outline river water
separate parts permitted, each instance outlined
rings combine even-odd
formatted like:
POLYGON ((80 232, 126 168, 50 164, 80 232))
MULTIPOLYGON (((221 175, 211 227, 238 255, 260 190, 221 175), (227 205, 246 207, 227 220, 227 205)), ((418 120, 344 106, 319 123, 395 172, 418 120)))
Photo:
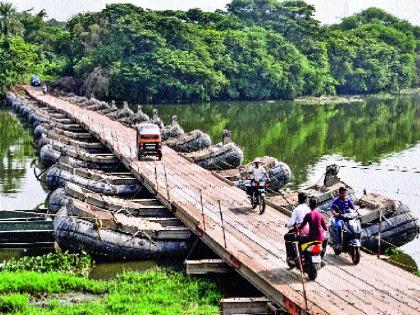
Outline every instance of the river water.
MULTIPOLYGON (((294 177, 289 187, 296 188, 318 181, 324 172, 326 165, 333 163, 342 165, 339 176, 361 194, 364 188, 369 192, 377 192, 405 203, 420 217, 420 98, 410 96, 393 99, 383 99, 371 98, 359 103, 335 105, 300 105, 290 102, 216 102, 199 104, 155 106, 164 120, 169 123, 171 115, 176 114, 180 123, 186 131, 201 129, 210 134, 214 142, 218 142, 224 129, 229 129, 233 140, 244 148, 245 163, 258 156, 271 155, 289 164, 292 170, 294 177)), ((31 138, 31 131, 29 127, 21 124, 9 113, 3 109, 0 114, 0 209, 30 209, 43 202, 47 194, 36 179, 31 164, 34 158, 34 152, 30 144, 31 138)), ((418 239, 403 247, 420 265, 420 240, 418 239)), ((145 110, 150 114, 153 107, 147 106, 145 110)))
MULTIPOLYGON (((420 97, 407 97, 388 99, 369 98, 359 103, 332 105, 300 105, 290 102, 228 102, 182 105, 167 105, 155 106, 164 120, 169 122, 172 115, 177 115, 179 123, 185 130, 200 129, 210 134, 214 142, 218 142, 222 135, 224 129, 230 129, 233 141, 244 148, 245 163, 251 161, 256 157, 267 155, 275 157, 287 163, 291 168, 294 177, 289 187, 297 188, 319 181, 323 176, 326 165, 335 163, 341 166, 339 177, 354 188, 360 196, 365 188, 367 192, 376 192, 405 203, 420 217, 420 97)), ((420 240, 416 239, 402 248, 420 264, 420 240)), ((149 113, 152 107, 147 107, 149 113)))
POLYGON ((0 104, 0 210, 27 210, 35 208, 38 204, 43 204, 47 196, 47 192, 36 178, 34 172, 35 165, 33 165, 36 156, 35 151, 31 144, 32 139, 32 130, 27 124, 20 122, 15 115, 7 110, 4 105, 0 104))

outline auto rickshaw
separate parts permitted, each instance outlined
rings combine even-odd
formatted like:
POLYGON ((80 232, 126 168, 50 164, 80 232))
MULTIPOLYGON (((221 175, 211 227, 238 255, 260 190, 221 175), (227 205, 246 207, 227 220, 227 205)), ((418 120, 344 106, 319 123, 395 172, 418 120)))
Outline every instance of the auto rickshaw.
POLYGON ((137 126, 137 139, 138 155, 138 159, 141 160, 145 156, 157 156, 160 161, 162 156, 161 134, 160 129, 157 125, 149 123, 142 123, 137 126))
POLYGON ((31 85, 35 87, 36 86, 41 86, 41 81, 40 77, 36 75, 32 75, 31 78, 31 85))

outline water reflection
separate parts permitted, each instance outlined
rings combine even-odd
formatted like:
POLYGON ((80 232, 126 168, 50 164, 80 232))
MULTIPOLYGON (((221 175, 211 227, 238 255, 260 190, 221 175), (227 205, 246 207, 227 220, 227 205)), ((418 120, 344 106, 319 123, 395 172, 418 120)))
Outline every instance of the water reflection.
POLYGON ((136 271, 141 272, 151 269, 155 267, 164 268, 177 271, 181 271, 184 270, 183 260, 173 259, 160 259, 158 260, 149 260, 126 262, 105 262, 97 263, 91 271, 90 278, 94 279, 98 279, 107 280, 115 278, 116 275, 122 272, 136 271))
POLYGON ((34 176, 31 166, 31 162, 35 156, 35 152, 31 145, 32 133, 31 129, 21 124, 16 116, 0 105, 0 210, 11 209, 31 209, 45 200, 46 193, 34 176))
POLYGON ((245 148, 245 160, 250 162, 255 156, 268 155, 274 156, 290 165, 295 177, 294 184, 298 185, 306 181, 308 167, 316 163, 322 155, 338 153, 364 164, 376 162, 384 155, 400 151, 415 144, 420 138, 420 103, 415 103, 411 97, 399 98, 401 99, 379 100, 373 98, 361 103, 318 106, 299 105, 288 102, 273 102, 257 103, 253 102, 233 103, 213 103, 169 106, 167 105, 157 106, 162 117, 168 122, 173 114, 177 115, 182 126, 187 130, 199 128, 209 133, 216 143, 221 137, 224 128, 231 130, 233 140, 245 148))
MULTIPOLYGON (((230 129, 234 141, 244 147, 246 162, 258 156, 271 155, 289 164, 294 175, 294 180, 291 186, 296 187, 316 182, 322 177, 327 164, 334 163, 345 166, 340 170, 340 177, 360 193, 365 189, 370 192, 376 192, 403 202, 420 217, 420 153, 420 100, 408 96, 396 99, 380 100, 371 98, 361 103, 334 105, 299 105, 288 102, 275 102, 215 103, 166 106, 157 106, 162 117, 168 122, 171 115, 176 114, 185 130, 201 129, 209 133, 214 141, 221 138, 223 129, 230 129), (408 172, 391 171, 387 169, 402 169, 408 172)), ((420 240, 418 239, 403 247, 413 257, 420 266, 420 240)))

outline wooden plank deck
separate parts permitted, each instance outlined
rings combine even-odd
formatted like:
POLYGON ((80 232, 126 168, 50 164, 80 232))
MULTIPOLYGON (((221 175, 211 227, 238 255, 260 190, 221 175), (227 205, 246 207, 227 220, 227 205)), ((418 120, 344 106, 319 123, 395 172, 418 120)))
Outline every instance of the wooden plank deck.
POLYGON ((163 146, 163 161, 136 161, 136 131, 95 112, 79 108, 78 106, 42 93, 30 87, 25 88, 30 96, 52 108, 65 113, 83 126, 111 150, 132 173, 169 209, 191 230, 195 233, 225 261, 265 294, 269 299, 294 314, 420 314, 420 278, 369 255, 363 253, 360 265, 354 267, 347 256, 336 257, 331 254, 327 256, 328 265, 320 271, 316 281, 306 281, 307 309, 305 304, 300 276, 297 271, 289 271, 285 262, 285 250, 283 237, 287 230, 284 226, 288 219, 287 215, 269 206, 262 216, 250 210, 249 202, 245 192, 227 183, 206 170, 190 162, 168 147, 163 146), (222 225, 219 209, 219 202, 223 217, 222 225))

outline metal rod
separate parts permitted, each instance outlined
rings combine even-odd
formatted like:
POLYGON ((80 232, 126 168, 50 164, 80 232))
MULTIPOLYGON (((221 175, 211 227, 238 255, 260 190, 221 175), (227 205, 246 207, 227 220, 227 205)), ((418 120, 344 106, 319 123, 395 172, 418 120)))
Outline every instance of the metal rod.
POLYGON ((163 164, 164 172, 166 187, 167 193, 167 197, 169 201, 171 201, 169 188, 167 176, 166 168, 165 164, 163 164))
POLYGON ((206 231, 205 218, 204 211, 203 198, 202 194, 202 190, 200 188, 200 201, 202 213, 203 223, 203 231, 206 231))
POLYGON ((223 234, 224 243, 224 247, 227 248, 225 232, 223 217, 222 212, 221 203, 219 199, 218 201, 219 209, 221 221, 222 230, 223 234))
POLYGON ((378 246, 377 253, 377 257, 380 258, 381 254, 381 238, 382 222, 382 210, 380 210, 379 219, 380 223, 379 226, 378 235, 378 239, 377 248, 378 246))
POLYGON ((300 271, 301 279, 303 290, 303 294, 305 305, 305 310, 307 313, 308 309, 307 299, 306 290, 304 276, 303 267, 300 253, 299 249, 298 242, 294 242, 295 250, 297 254, 299 263, 299 267, 300 271))
POLYGON ((157 165, 155 161, 155 166, 154 168, 155 174, 156 188, 157 193, 159 189, 158 179, 157 172, 157 165))

